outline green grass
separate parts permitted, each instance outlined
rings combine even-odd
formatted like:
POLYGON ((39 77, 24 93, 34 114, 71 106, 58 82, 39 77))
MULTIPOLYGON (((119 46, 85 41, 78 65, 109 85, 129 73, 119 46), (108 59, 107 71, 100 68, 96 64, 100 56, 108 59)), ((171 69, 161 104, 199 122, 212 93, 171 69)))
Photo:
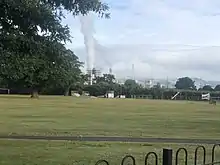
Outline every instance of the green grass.
MULTIPOLYGON (((173 159, 175 162, 175 153, 178 147, 186 147, 188 150, 188 164, 194 164, 194 152, 196 146, 177 145, 165 144, 167 145, 155 144, 148 144, 126 143, 91 143, 71 142, 59 141, 61 142, 43 141, 19 141, 9 140, 7 141, 0 141, 0 164, 3 165, 24 165, 22 164, 30 165, 34 164, 39 165, 68 165, 73 164, 86 165, 90 164, 94 165, 97 161, 101 159, 105 159, 109 161, 110 165, 119 164, 125 155, 130 155, 134 156, 138 164, 144 164, 144 159, 147 153, 153 151, 157 153, 159 158, 159 162, 161 165, 162 152, 162 148, 173 148, 173 159)), ((211 146, 207 146, 207 163, 209 163, 211 159, 211 146)), ((179 158, 180 164, 178 165, 183 165, 184 155, 181 151, 179 158)), ((202 158, 203 160, 201 149, 199 153, 198 165, 202 164, 202 158)), ((216 161, 220 159, 220 153, 218 148, 216 155, 216 161)), ((155 165, 153 161, 153 157, 150 157, 149 161, 150 165, 155 165)))
POLYGON ((0 96, 0 135, 16 134, 21 135, 74 135, 107 136, 121 136, 144 137, 160 137, 203 138, 216 139, 220 137, 220 105, 214 106, 204 102, 169 101, 145 100, 113 99, 83 99, 71 97, 61 97, 57 96, 51 97, 41 96, 39 100, 33 100, 28 98, 28 96, 0 96))
MULTIPOLYGON (((41 96, 39 100, 34 100, 30 99, 26 96, 0 96, 0 135, 7 135, 11 134, 24 135, 67 135, 115 136, 150 137, 202 138, 217 139, 220 137, 220 105, 213 106, 203 102, 169 101, 143 100, 96 99, 67 97, 53 97, 41 96)), ((119 164, 124 156, 128 154, 135 156, 138 164, 144 164, 144 157, 149 152, 154 151, 158 153, 160 164, 162 155, 162 148, 166 147, 173 148, 175 152, 180 147, 187 147, 189 155, 189 160, 188 164, 193 164, 195 146, 171 144, 124 143, 84 142, 56 141, 1 140, 0 141, 0 165, 21 165, 26 164, 49 165, 60 165, 77 164, 81 165, 85 164, 93 164, 100 159, 107 159, 111 164, 119 164)), ((211 158, 210 154, 211 146, 206 144, 207 150, 207 163, 211 158)), ((216 158, 220 159, 220 153, 218 149, 216 158)), ((198 164, 202 164, 202 157, 200 157, 198 164)), ((181 155, 181 164, 183 164, 183 153, 181 155)), ((153 165, 151 160, 149 165, 153 165)), ((198 155, 202 155, 201 151, 198 155)))

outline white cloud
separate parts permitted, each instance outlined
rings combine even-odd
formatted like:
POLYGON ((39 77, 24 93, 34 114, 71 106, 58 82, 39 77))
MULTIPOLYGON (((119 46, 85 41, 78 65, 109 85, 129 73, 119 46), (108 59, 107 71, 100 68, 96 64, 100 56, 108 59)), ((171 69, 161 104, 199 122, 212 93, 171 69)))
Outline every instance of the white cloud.
MULTIPOLYGON (((135 74, 139 77, 164 77, 168 76, 171 77, 188 76, 199 77, 209 79, 220 79, 220 73, 217 72, 220 61, 220 35, 219 31, 220 25, 220 1, 214 0, 193 0, 195 1, 183 0, 176 1, 170 0, 121 0, 119 5, 119 0, 107 0, 110 5, 112 16, 110 20, 100 19, 96 19, 95 24, 96 33, 95 36, 97 40, 96 51, 97 66, 107 71, 109 67, 113 67, 113 71, 117 73, 118 76, 122 77, 131 76, 131 65, 135 64, 135 74)), ((83 45, 83 37, 80 33, 80 28, 78 20, 68 18, 67 22, 71 28, 73 37, 73 44, 67 45, 76 51, 81 60, 85 60, 85 51, 81 50, 83 45)))
MULTIPOLYGON (((197 47, 193 46, 163 45, 120 45, 116 44, 118 45, 114 45, 103 47, 97 44, 96 51, 97 60, 96 63, 98 68, 103 68, 106 72, 110 66, 113 70, 119 77, 132 76, 131 68, 133 63, 135 66, 135 73, 136 77, 142 78, 147 77, 162 78, 166 78, 166 76, 172 77, 189 76, 196 76, 209 79, 217 79, 220 75, 218 71, 219 64, 220 58, 219 54, 220 52, 220 47, 197 47)), ((76 49, 76 53, 83 55, 85 60, 86 54, 82 52, 82 49, 76 49)))

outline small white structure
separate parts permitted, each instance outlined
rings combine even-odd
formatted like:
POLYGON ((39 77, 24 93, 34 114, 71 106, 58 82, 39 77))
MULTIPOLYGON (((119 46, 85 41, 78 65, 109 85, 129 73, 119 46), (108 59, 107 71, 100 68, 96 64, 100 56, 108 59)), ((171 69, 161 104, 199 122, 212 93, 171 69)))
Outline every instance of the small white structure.
POLYGON ((208 94, 202 94, 202 100, 210 100, 210 93, 206 93, 208 94))
POLYGON ((80 94, 78 93, 73 93, 73 96, 78 97, 80 97, 80 94))
POLYGON ((83 91, 83 95, 88 96, 90 95, 89 92, 85 91, 83 91))
POLYGON ((81 95, 76 91, 71 91, 71 96, 80 97, 81 95))
POLYGON ((108 98, 114 98, 114 91, 107 91, 106 96, 108 98))
POLYGON ((119 98, 125 99, 127 97, 124 95, 120 95, 119 98))
POLYGON ((177 92, 171 99, 172 100, 176 98, 180 93, 181 92, 177 92))

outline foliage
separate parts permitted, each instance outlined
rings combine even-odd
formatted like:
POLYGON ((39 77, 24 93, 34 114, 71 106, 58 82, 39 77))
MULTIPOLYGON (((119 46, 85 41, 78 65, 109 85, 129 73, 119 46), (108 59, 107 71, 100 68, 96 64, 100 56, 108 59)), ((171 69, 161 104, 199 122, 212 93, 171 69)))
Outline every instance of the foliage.
POLYGON ((0 77, 0 88, 2 88, 6 87, 6 85, 3 78, 0 77))
POLYGON ((70 50, 68 50, 64 52, 63 56, 59 61, 61 65, 56 65, 56 62, 54 65, 57 71, 57 72, 54 73, 58 74, 54 76, 59 85, 64 89, 65 89, 65 91, 64 95, 69 95, 69 91, 71 87, 75 84, 80 82, 81 76, 81 72, 80 68, 82 64, 82 63, 78 61, 78 57, 70 50))
MULTIPOLYGON (((203 93, 207 93, 207 90, 202 90, 204 89, 198 90, 192 90, 191 88, 187 89, 169 89, 161 88, 161 84, 159 83, 158 83, 151 88, 150 89, 146 88, 145 88, 137 83, 136 82, 135 80, 130 79, 126 80, 124 84, 118 84, 105 78, 107 77, 111 77, 110 75, 104 74, 103 76, 96 78, 97 82, 91 86, 87 86, 83 89, 90 93, 90 95, 97 96, 105 95, 107 90, 112 90, 115 92, 115 96, 122 95, 126 95, 127 98, 135 97, 140 98, 143 96, 147 96, 147 98, 160 99, 171 99, 177 92, 181 92, 180 93, 176 99, 183 100, 201 100, 201 96, 203 93)), ((220 96, 220 92, 215 91, 211 90, 211 96, 214 97, 218 97, 220 96)))
POLYGON ((206 85, 204 86, 203 86, 202 90, 207 91, 213 91, 213 89, 210 85, 206 85))
POLYGON ((181 77, 183 78, 179 78, 176 83, 175 86, 177 89, 187 89, 185 90, 190 89, 195 90, 196 88, 193 80, 188 77, 181 77))
POLYGON ((63 11, 66 10, 70 12, 74 15, 82 14, 86 14, 90 11, 93 11, 102 16, 109 17, 109 13, 105 12, 108 10, 108 6, 102 3, 98 0, 82 1, 78 0, 74 1, 70 0, 22 0, 18 1, 10 0, 1 0, 0 3, 0 62, 0 75, 7 83, 8 87, 13 88, 29 88, 37 95, 38 91, 44 87, 55 78, 57 77, 59 85, 68 89, 72 84, 74 82, 78 81, 80 73, 79 66, 81 65, 76 57, 74 53, 64 47, 63 43, 70 40, 70 35, 69 28, 61 24, 61 22, 64 17, 63 11))
POLYGON ((95 81, 97 84, 101 82, 105 82, 109 84, 112 83, 116 82, 115 81, 115 76, 111 74, 103 74, 103 76, 96 77, 95 80, 95 81))
POLYGON ((129 79, 127 79, 124 84, 127 88, 128 87, 134 88, 138 86, 138 85, 135 80, 129 79))
POLYGON ((87 1, 77 0, 41 0, 42 3, 49 5, 54 8, 52 9, 55 10, 58 15, 61 16, 63 15, 62 9, 64 9, 71 12, 75 16, 81 14, 86 15, 84 14, 88 14, 88 12, 92 11, 99 14, 99 16, 108 18, 110 17, 110 13, 107 12, 109 9, 108 5, 104 3, 103 3, 99 0, 91 0, 87 1))
POLYGON ((213 89, 216 91, 220 91, 220 85, 215 85, 217 86, 213 89))
POLYGON ((115 79, 114 75, 110 74, 104 74, 101 76, 99 76, 95 78, 95 84, 87 86, 85 86, 85 91, 87 91, 91 94, 90 95, 96 96, 100 96, 105 95, 107 91, 112 90, 113 90, 117 93, 118 92, 120 87, 119 88, 119 84, 115 83, 115 79))

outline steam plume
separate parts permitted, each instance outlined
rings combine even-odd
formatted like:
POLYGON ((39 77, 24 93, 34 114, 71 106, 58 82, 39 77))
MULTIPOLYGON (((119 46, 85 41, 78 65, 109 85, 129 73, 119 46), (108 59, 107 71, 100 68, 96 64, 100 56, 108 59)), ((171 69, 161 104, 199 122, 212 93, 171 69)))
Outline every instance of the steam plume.
POLYGON ((86 62, 87 66, 87 70, 92 70, 95 66, 94 67, 95 63, 95 40, 93 34, 95 33, 94 29, 93 20, 93 16, 90 12, 88 15, 80 15, 81 31, 84 37, 84 43, 86 48, 87 54, 87 60, 86 62))

